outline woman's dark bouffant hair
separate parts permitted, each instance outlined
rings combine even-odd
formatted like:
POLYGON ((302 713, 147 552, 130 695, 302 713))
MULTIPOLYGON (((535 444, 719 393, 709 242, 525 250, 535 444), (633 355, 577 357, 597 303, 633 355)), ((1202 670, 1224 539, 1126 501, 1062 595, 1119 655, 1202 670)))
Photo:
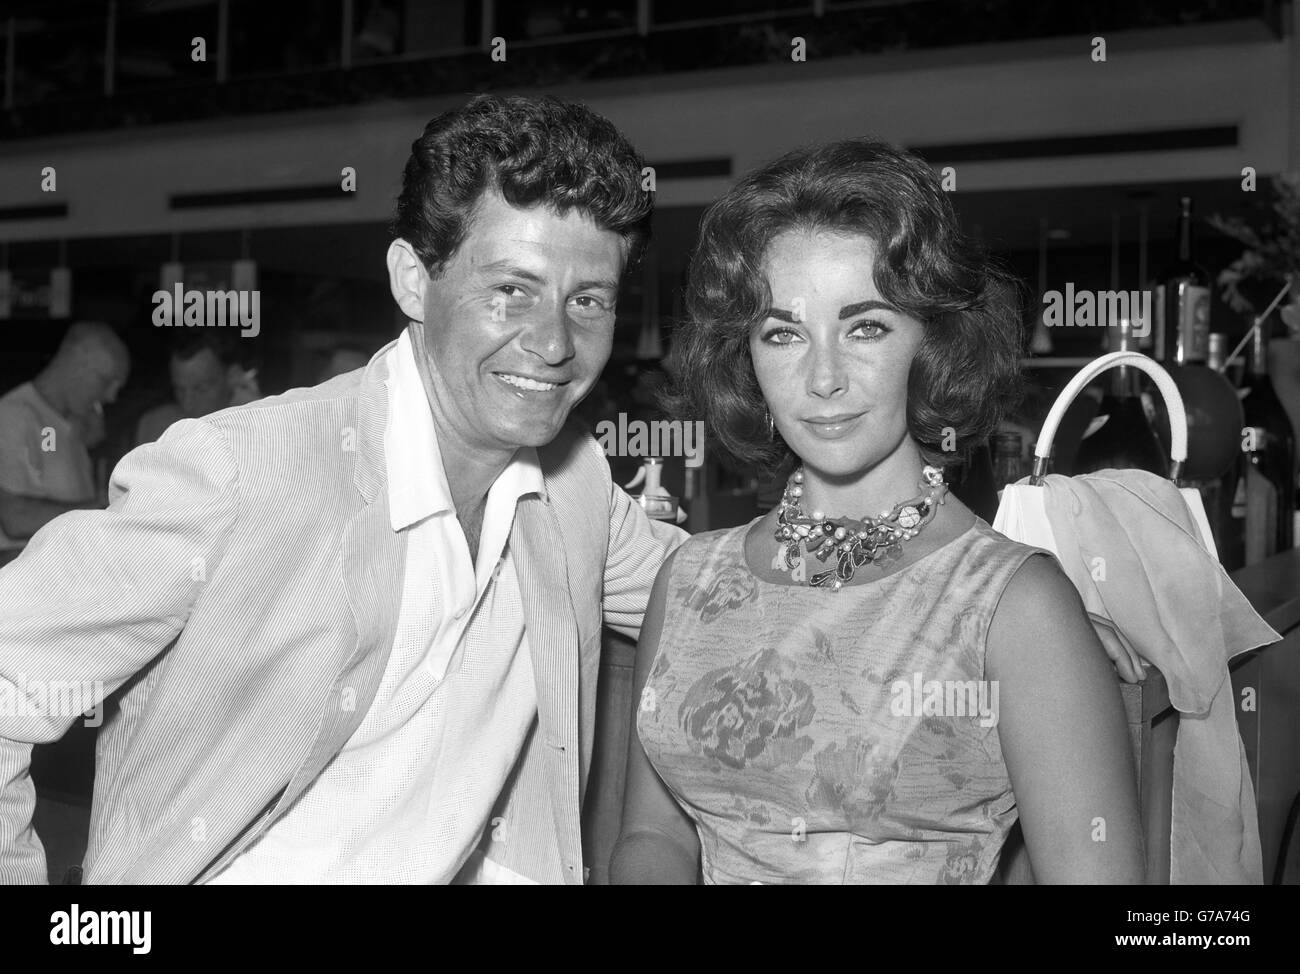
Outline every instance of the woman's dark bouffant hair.
POLYGON ((391 230, 410 244, 433 276, 440 274, 463 241, 475 207, 484 191, 494 189, 510 204, 522 208, 544 203, 563 215, 572 209, 588 212, 600 228, 619 233, 630 244, 627 266, 634 266, 649 238, 653 195, 642 189, 644 160, 610 122, 585 107, 549 97, 478 95, 461 107, 433 118, 412 145, 391 230))
POLYGON ((748 342, 772 302, 760 264, 776 235, 793 230, 819 230, 868 236, 877 248, 873 279, 883 298, 924 325, 924 336, 908 375, 907 427, 929 464, 957 462, 989 434, 1021 397, 1019 300, 1014 280, 989 265, 981 250, 962 235, 953 209, 935 174, 923 160, 883 142, 862 138, 795 150, 750 173, 706 211, 692 260, 686 298, 687 318, 674 332, 667 367, 672 379, 662 403, 675 416, 701 421, 724 449, 741 461, 775 469, 793 457, 778 435, 769 439, 766 407, 756 379, 748 342))

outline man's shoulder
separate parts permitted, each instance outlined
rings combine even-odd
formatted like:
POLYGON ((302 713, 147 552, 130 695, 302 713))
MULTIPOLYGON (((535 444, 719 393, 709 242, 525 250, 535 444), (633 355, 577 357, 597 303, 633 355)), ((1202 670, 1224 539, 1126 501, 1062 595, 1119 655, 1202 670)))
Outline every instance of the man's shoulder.
POLYGON ((327 427, 336 437, 339 433, 337 420, 355 414, 358 402, 366 388, 361 379, 361 371, 333 378, 316 386, 295 388, 245 404, 222 409, 205 417, 206 421, 233 439, 274 435, 278 432, 299 437, 310 434, 314 426, 327 427))
POLYGON ((30 381, 25 381, 14 386, 8 388, 2 393, 0 393, 0 404, 30 400, 34 391, 34 384, 30 381))
POLYGON ((360 446, 356 387, 332 382, 320 386, 291 390, 275 396, 170 425, 155 447, 140 447, 160 450, 154 461, 164 466, 174 461, 219 471, 237 481, 242 510, 250 519, 273 524, 282 536, 347 507, 344 499, 353 495, 353 471, 360 446))
POLYGON ((28 381, 13 387, 0 395, 0 414, 9 420, 19 417, 36 416, 39 411, 39 398, 32 383, 28 381))
POLYGON ((277 496, 310 490, 327 493, 351 481, 350 472, 362 445, 360 400, 365 387, 354 380, 350 382, 332 380, 318 386, 292 389, 287 392, 171 425, 158 443, 165 447, 191 455, 193 461, 206 464, 210 457, 193 454, 216 452, 227 457, 237 471, 243 495, 278 506, 277 496))
POLYGON ((62 426, 62 420, 52 416, 49 407, 45 406, 31 383, 26 382, 10 390, 0 397, 0 438, 4 443, 5 450, 15 449, 18 444, 31 444, 33 437, 40 437, 42 428, 52 423, 62 426))
POLYGON ((579 421, 571 418, 551 442, 537 449, 538 457, 550 491, 558 486, 597 489, 607 489, 611 479, 609 465, 604 452, 588 428, 579 421))

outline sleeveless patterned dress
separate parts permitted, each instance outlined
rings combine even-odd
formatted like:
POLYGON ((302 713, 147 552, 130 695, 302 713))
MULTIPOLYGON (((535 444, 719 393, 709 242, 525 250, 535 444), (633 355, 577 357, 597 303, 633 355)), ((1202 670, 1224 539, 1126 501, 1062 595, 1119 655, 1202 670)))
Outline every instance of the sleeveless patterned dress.
POLYGON ((663 631, 638 709, 637 731, 652 765, 698 828, 705 883, 988 884, 1017 813, 996 727, 997 687, 984 679, 985 643, 990 621, 1006 584, 1029 556, 1045 551, 1011 541, 978 518, 966 532, 900 571, 835 592, 760 580, 745 563, 742 544, 750 525, 696 535, 677 550, 670 579, 663 631))

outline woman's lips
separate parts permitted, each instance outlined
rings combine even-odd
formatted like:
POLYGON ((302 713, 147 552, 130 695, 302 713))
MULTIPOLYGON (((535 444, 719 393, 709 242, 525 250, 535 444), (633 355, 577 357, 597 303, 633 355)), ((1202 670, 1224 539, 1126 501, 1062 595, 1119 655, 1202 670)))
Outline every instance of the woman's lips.
POLYGON ((814 436, 824 439, 836 439, 848 434, 866 413, 843 413, 809 417, 801 420, 814 436))

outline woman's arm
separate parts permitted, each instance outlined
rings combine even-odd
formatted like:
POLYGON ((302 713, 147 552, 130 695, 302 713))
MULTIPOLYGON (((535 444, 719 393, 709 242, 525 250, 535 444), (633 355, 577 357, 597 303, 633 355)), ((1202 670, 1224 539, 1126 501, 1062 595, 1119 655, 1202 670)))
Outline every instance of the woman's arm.
POLYGON ((661 636, 668 583, 675 554, 666 559, 654 583, 642 626, 635 663, 623 815, 620 835, 611 857, 609 875, 611 884, 696 884, 699 872, 699 844, 693 822, 685 815, 646 757, 637 733, 637 715, 648 676, 661 636))
POLYGON ((1115 673, 1091 625, 1078 593, 1055 560, 1045 557, 1028 558, 1009 583, 991 621, 987 645, 986 676, 998 683, 1000 709, 998 731, 1036 881, 1044 883, 1140 884, 1145 880, 1135 773, 1127 726, 1115 673))

